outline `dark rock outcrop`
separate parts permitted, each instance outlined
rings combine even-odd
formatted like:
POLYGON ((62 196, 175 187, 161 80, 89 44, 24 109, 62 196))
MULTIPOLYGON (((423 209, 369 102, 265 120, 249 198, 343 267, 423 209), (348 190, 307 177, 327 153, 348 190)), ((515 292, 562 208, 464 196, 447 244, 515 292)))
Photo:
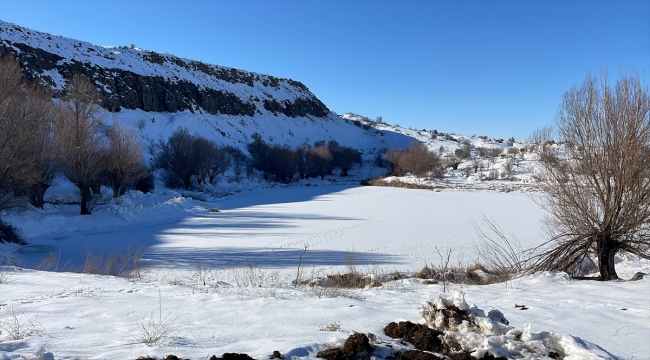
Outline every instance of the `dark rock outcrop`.
POLYGON ((110 111, 118 111, 123 108, 157 112, 202 111, 212 114, 251 116, 265 112, 272 114, 283 114, 290 117, 306 116, 327 117, 331 111, 308 90, 306 86, 297 81, 265 75, 178 58, 172 55, 123 47, 108 49, 90 44, 26 29, 16 25, 0 22, 0 58, 10 56, 18 59, 26 77, 32 79, 37 77, 59 92, 55 96, 63 96, 64 89, 60 89, 60 78, 69 79, 75 74, 83 75, 97 85, 104 98, 103 107, 110 111), (263 99, 250 93, 264 94, 263 99), (29 44, 39 43, 38 48, 29 44), (283 94, 277 99, 274 94, 283 94), (38 38, 39 42, 29 41, 38 38))

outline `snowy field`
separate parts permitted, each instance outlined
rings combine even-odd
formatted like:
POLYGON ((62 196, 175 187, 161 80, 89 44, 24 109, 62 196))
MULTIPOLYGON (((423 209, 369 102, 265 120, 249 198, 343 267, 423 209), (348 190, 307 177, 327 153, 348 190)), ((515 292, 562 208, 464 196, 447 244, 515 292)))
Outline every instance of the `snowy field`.
MULTIPOLYGON (((301 260, 303 278, 345 271, 351 267, 377 276, 397 271, 408 273, 441 260, 433 247, 452 247, 452 263, 472 263, 476 258, 472 245, 477 239, 472 226, 485 214, 498 222, 506 233, 515 233, 525 247, 542 241, 540 221, 544 214, 527 194, 515 193, 409 190, 392 188, 332 186, 281 188, 251 191, 224 199, 190 200, 173 191, 148 194, 131 193, 121 200, 98 207, 92 216, 79 216, 75 205, 51 205, 41 212, 30 210, 3 216, 23 230, 31 245, 21 248, 0 244, 0 253, 25 268, 3 267, 0 288, 0 318, 4 327, 0 336, 0 359, 30 358, 79 359, 133 359, 145 355, 165 356, 169 354, 198 360, 228 352, 245 352, 257 359, 267 359, 275 349, 290 357, 313 358, 317 352, 345 340, 350 331, 375 333, 380 343, 401 346, 384 335, 382 328, 395 319, 419 321, 418 305, 443 293, 443 284, 423 285, 421 280, 405 278, 362 289, 338 289, 292 285, 304 245, 308 247, 301 260), (137 280, 66 272, 84 264, 88 253, 101 254, 141 247, 146 268, 137 280), (171 327, 168 336, 157 346, 143 344, 139 324, 146 324, 151 316, 166 318, 171 327), (57 255, 56 272, 31 270, 53 253, 57 255), (8 330, 19 321, 25 338, 10 341, 8 330)), ((650 281, 588 282, 575 281, 560 273, 543 273, 503 283, 483 286, 453 284, 447 287, 447 296, 454 290, 464 291, 466 300, 487 312, 498 308, 517 330, 532 323, 532 330, 571 334, 575 359, 599 355, 605 358, 650 359, 650 281), (524 304, 527 311, 514 307, 524 304)), ((637 271, 649 272, 649 264, 625 260, 618 264, 619 275, 628 279, 637 271)))

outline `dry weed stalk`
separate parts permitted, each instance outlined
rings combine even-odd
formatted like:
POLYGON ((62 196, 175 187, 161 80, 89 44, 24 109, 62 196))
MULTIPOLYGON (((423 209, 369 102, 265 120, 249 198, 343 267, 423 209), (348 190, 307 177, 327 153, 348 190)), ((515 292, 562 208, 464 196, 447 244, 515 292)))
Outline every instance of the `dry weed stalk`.
POLYGON ((134 335, 121 331, 122 332, 134 338, 135 340, 148 346, 154 346, 160 344, 179 330, 180 325, 176 324, 177 321, 183 314, 170 319, 171 312, 164 317, 162 315, 162 300, 160 290, 159 291, 159 297, 158 318, 155 317, 155 310, 151 313, 149 317, 140 319, 137 324, 140 334, 138 335, 134 335))
POLYGON ((10 340, 19 340, 31 336, 41 335, 44 334, 44 327, 35 319, 23 312, 22 314, 16 312, 12 306, 4 310, 8 316, 4 318, 0 319, 0 328, 6 332, 10 340))
POLYGON ((480 239, 480 243, 474 245, 474 250, 487 268, 488 272, 496 274, 521 274, 526 272, 531 252, 523 250, 521 244, 514 234, 509 238, 505 235, 503 231, 494 220, 483 215, 483 222, 488 232, 474 222, 473 227, 480 239))

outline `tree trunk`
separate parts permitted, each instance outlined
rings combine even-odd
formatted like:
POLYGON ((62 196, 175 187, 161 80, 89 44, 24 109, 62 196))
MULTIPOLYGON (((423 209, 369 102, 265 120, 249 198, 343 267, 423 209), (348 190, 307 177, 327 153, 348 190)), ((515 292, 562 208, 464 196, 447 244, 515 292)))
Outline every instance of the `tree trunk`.
POLYGON ((186 177, 182 179, 184 184, 184 188, 187 190, 191 188, 191 177, 186 177))
POLYGON ((126 187, 124 183, 114 182, 113 183, 111 187, 113 192, 113 198, 118 198, 126 193, 125 192, 126 187))
POLYGON ((101 188, 102 184, 98 181, 94 181, 90 188, 93 194, 101 195, 101 188))
POLYGON ((618 277, 615 268, 615 255, 619 249, 619 245, 617 241, 615 241, 608 237, 606 237, 598 242, 598 263, 600 275, 601 280, 605 281, 618 279, 618 277))
POLYGON ((32 185, 27 191, 27 194, 30 204, 38 208, 43 208, 44 204, 44 195, 46 191, 50 186, 50 184, 41 182, 32 185))
POLYGON ((80 200, 81 205, 80 214, 82 215, 86 215, 91 214, 92 208, 91 210, 92 192, 89 186, 84 186, 79 188, 79 189, 81 193, 81 202, 80 200))

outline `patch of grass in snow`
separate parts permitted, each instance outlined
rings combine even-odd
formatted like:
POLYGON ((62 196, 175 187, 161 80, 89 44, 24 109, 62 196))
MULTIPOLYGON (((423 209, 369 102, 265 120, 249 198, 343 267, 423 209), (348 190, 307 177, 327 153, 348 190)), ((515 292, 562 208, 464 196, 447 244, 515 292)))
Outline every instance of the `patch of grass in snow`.
POLYGON ((155 316, 155 310, 151 312, 150 316, 140 319, 137 323, 139 334, 135 335, 121 331, 135 340, 148 346, 155 346, 160 344, 176 333, 179 329, 180 325, 176 323, 182 315, 170 318, 171 312, 163 317, 162 314, 162 298, 159 290, 158 317, 155 316))
POLYGON ((4 338, 6 340, 19 340, 27 337, 43 335, 45 331, 43 327, 35 317, 23 312, 22 313, 17 311, 12 306, 5 309, 0 318, 0 340, 4 338))
POLYGON ((329 331, 336 332, 341 330, 342 328, 342 326, 340 322, 339 321, 335 321, 335 322, 328 324, 329 325, 319 327, 319 331, 329 331))
POLYGON ((361 181, 361 185, 379 186, 404 188, 413 189, 439 190, 444 188, 442 186, 421 184, 406 182, 399 179, 394 179, 390 181, 387 181, 382 178, 374 178, 376 179, 364 180, 361 181))
POLYGON ((0 267, 0 284, 5 284, 9 282, 10 276, 8 273, 5 269, 5 267, 0 267))
POLYGON ((66 264, 59 264, 59 253, 52 253, 41 262, 37 267, 38 270, 49 271, 66 271, 89 274, 116 276, 131 279, 142 279, 144 268, 141 260, 142 248, 135 248, 129 247, 125 250, 121 251, 112 251, 105 255, 101 252, 97 254, 90 251, 86 254, 86 259, 83 265, 76 267, 68 268, 66 264))

